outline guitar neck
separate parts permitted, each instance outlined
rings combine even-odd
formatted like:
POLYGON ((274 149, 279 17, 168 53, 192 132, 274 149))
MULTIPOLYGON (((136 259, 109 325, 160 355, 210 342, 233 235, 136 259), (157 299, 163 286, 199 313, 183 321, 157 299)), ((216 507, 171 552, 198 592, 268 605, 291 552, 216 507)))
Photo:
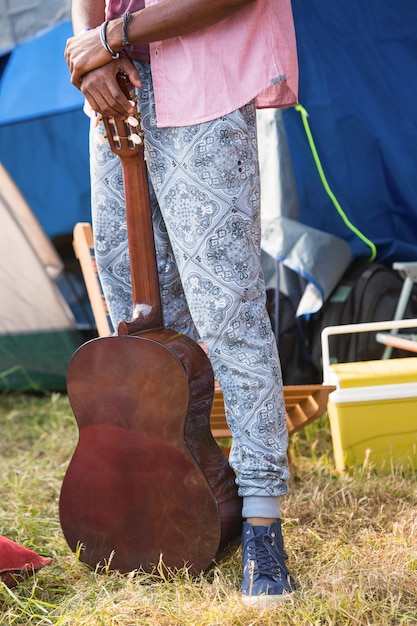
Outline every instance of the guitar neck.
POLYGON ((128 334, 163 326, 162 313, 152 221, 149 199, 147 173, 142 149, 138 154, 131 157, 122 157, 122 166, 125 195, 127 228, 132 290, 132 320, 128 322, 122 322, 118 330, 119 334, 128 334))
MULTIPOLYGON (((140 125, 141 114, 137 112, 126 120, 118 118, 103 117, 107 138, 113 152, 121 158, 125 198, 128 241, 132 290, 132 320, 119 323, 118 334, 126 335, 163 326, 162 313, 152 220, 149 197, 147 172, 144 157, 143 134, 140 125)), ((133 102, 137 101, 134 90, 125 74, 119 73, 117 77, 120 86, 126 97, 133 102)))

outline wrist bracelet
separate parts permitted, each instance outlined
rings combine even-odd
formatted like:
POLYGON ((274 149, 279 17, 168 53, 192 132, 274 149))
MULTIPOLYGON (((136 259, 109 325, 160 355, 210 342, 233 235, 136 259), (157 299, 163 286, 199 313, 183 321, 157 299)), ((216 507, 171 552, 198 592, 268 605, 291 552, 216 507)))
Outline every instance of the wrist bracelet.
POLYGON ((130 43, 127 31, 127 26, 129 22, 132 17, 132 14, 128 12, 125 12, 123 16, 123 21, 122 30, 123 36, 122 43, 123 47, 127 47, 130 46, 130 43))
POLYGON ((111 47, 109 45, 106 39, 106 31, 108 23, 108 19, 101 24, 100 29, 100 40, 103 46, 113 59, 118 59, 120 55, 119 56, 119 52, 117 52, 113 51, 111 47))

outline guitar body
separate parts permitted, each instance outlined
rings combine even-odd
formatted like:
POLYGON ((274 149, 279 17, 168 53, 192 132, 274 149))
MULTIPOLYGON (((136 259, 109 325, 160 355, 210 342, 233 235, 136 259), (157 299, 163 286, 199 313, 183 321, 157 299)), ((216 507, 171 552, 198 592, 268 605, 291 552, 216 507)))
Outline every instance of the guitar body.
POLYGON ((162 328, 136 334, 95 339, 83 345, 72 358, 68 372, 68 394, 79 427, 79 441, 63 481, 59 505, 61 525, 68 544, 74 552, 82 543, 80 559, 92 567, 104 567, 110 563, 110 568, 125 572, 137 569, 152 572, 161 558, 165 567, 173 570, 187 565, 193 574, 209 568, 213 560, 241 531, 241 502, 236 492, 235 475, 210 432, 210 411, 213 393, 213 376, 210 364, 202 349, 187 337, 162 328))

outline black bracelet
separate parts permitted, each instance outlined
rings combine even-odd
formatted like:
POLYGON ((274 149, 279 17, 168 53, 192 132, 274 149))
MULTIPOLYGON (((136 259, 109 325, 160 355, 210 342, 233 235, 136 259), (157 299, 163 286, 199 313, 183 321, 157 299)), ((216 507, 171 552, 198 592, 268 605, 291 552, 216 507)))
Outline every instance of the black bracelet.
POLYGON ((123 24, 122 28, 123 36, 122 43, 124 48, 130 46, 130 43, 127 31, 127 26, 129 22, 132 17, 132 14, 128 12, 125 12, 123 16, 123 24))
POLYGON ((108 19, 101 24, 100 29, 100 40, 103 46, 111 56, 114 59, 118 59, 120 55, 119 56, 119 52, 117 52, 113 51, 111 47, 109 45, 106 39, 106 31, 108 23, 108 19))

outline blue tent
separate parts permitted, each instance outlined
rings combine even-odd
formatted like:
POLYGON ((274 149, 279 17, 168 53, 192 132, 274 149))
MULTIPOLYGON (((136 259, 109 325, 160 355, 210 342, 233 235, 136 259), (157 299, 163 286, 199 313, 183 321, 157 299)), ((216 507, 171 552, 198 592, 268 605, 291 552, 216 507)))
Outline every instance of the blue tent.
POLYGON ((334 234, 348 242, 354 256, 372 257, 374 250, 369 242, 376 246, 376 259, 386 263, 417 260, 417 119, 415 108, 417 97, 417 82, 415 78, 417 63, 417 3, 413 0, 363 0, 359 3, 348 0, 293 0, 300 70, 300 102, 308 117, 301 110, 292 109, 285 112, 284 121, 298 190, 300 221, 317 229, 334 234), (313 158, 314 148, 318 158, 313 158), (322 179, 318 167, 322 169, 322 179))
POLYGON ((83 100, 81 94, 69 83, 69 74, 63 55, 66 40, 72 33, 70 22, 64 22, 31 41, 17 45, 12 52, 1 77, 0 86, 0 160, 12 177, 47 234, 51 238, 71 232, 76 222, 90 220, 90 198, 88 148, 88 119, 82 111, 83 100))
POLYGON ((0 165, 4 166, 0 195, 0 206, 2 213, 2 277, 1 292, 2 316, 0 328, 0 389, 52 389, 65 390, 65 379, 69 358, 86 338, 80 329, 89 326, 91 318, 84 288, 75 264, 75 272, 49 266, 49 256, 54 256, 50 240, 54 241, 61 255, 65 247, 75 260, 71 248, 71 234, 76 222, 90 220, 90 195, 88 149, 88 120, 82 110, 83 101, 81 95, 69 82, 69 74, 63 56, 65 41, 71 33, 71 25, 67 22, 56 26, 43 35, 15 46, 11 52, 2 56, 0 66, 0 165), (6 169, 41 226, 45 242, 36 233, 35 223, 24 230, 21 219, 27 220, 25 204, 4 173, 6 169))

